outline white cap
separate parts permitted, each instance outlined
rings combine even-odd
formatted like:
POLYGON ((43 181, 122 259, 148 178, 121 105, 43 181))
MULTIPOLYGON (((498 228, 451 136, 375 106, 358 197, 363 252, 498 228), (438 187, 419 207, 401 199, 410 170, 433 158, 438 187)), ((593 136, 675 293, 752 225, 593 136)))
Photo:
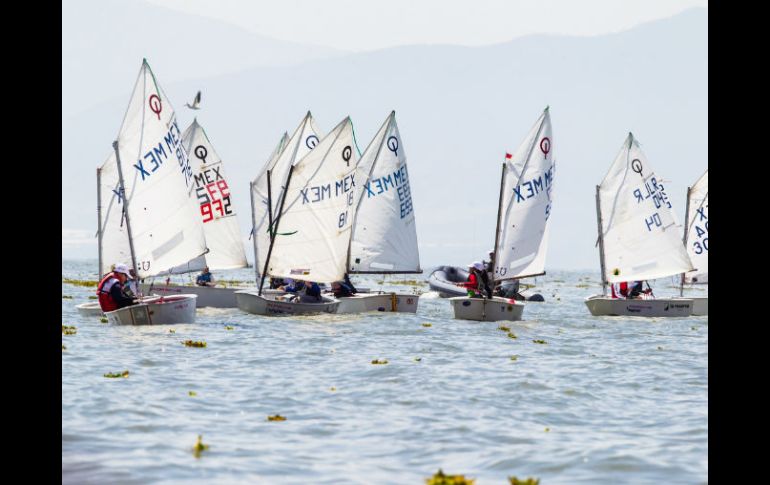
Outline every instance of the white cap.
POLYGON ((122 273, 126 275, 128 277, 130 277, 129 269, 127 265, 120 263, 122 264, 117 264, 115 265, 115 269, 113 271, 117 273, 122 273))
POLYGON ((482 263, 477 261, 475 262, 474 262, 472 266, 476 269, 481 271, 482 269, 483 271, 484 267, 482 263))

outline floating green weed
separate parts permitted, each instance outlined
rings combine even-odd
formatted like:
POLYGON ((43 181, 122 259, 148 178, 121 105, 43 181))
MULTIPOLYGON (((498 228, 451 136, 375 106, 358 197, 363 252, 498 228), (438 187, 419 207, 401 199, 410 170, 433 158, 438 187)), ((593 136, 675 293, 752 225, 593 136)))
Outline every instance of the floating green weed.
POLYGON ((518 359, 518 355, 514 355, 510 357, 510 360, 515 361, 518 359))
POLYGON ((227 325, 223 328, 225 328, 225 330, 233 330, 234 328, 233 326, 227 325))
POLYGON ((517 337, 514 333, 509 331, 507 334, 508 337, 513 339, 517 339, 517 337))
POLYGON ((330 391, 335 392, 337 390, 336 387, 332 387, 334 386, 330 387, 330 391))
POLYGON ((93 295, 89 295, 91 296, 88 296, 88 299, 94 300, 98 299, 98 297, 93 295))
POLYGON ((375 359, 371 361, 371 364, 388 364, 388 360, 386 359, 378 360, 380 359, 375 359))
POLYGON ((472 485, 475 483, 475 479, 465 478, 464 475, 448 475, 444 474, 440 468, 437 473, 432 477, 425 479, 427 485, 472 485))
POLYGON ((175 334, 175 329, 169 329, 169 333, 173 334, 174 332, 175 334))
POLYGON ((202 442, 202 435, 198 435, 197 441, 196 442, 193 448, 193 453, 196 458, 199 458, 201 453, 207 450, 211 447, 210 446, 202 442))
POLYGON ((197 396, 197 393, 194 391, 188 391, 188 396, 193 397, 197 396))
POLYGON ((546 340, 536 339, 532 342, 539 344, 547 344, 546 340))
POLYGON ((499 325, 497 328, 502 331, 509 332, 510 332, 510 327, 503 325, 499 325))
POLYGON ((188 347, 193 347, 200 348, 207 347, 207 343, 204 341, 199 341, 187 340, 183 342, 184 345, 188 347))
POLYGON ((109 320, 105 317, 101 317, 100 320, 101 323, 107 323, 108 321, 109 320))
POLYGON ((72 326, 70 326, 62 325, 62 334, 67 335, 74 335, 78 332, 77 331, 76 327, 72 326))
POLYGON ((414 361, 419 362, 423 359, 420 357, 416 357, 415 356, 414 361))
POLYGON ((67 349, 65 345, 63 343, 62 345, 62 350, 66 350, 67 349))
POLYGON ((430 323, 422 323, 422 326, 425 327, 432 327, 432 324, 430 323))
POLYGON ((122 371, 124 372, 108 373, 104 374, 104 377, 109 378, 127 378, 129 375, 129 370, 122 371))
POLYGON ((67 295, 62 295, 62 299, 73 299, 73 296, 67 295))
POLYGON ((98 281, 92 280, 81 280, 65 278, 62 278, 62 282, 68 284, 76 286, 91 287, 95 287, 98 285, 98 281))
POLYGON ((541 479, 537 479, 529 477, 525 479, 519 479, 514 476, 510 476, 512 477, 508 477, 510 485, 539 485, 541 479))
POLYGON ((266 417, 268 421, 285 421, 288 419, 287 418, 278 414, 275 415, 266 417))

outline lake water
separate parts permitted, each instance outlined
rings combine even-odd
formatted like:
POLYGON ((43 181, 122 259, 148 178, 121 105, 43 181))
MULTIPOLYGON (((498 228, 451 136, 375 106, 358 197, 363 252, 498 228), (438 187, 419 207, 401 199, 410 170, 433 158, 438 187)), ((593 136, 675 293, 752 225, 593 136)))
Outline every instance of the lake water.
MULTIPOLYGON (((509 476, 541 478, 541 484, 706 484, 708 476, 708 317, 669 319, 591 317, 582 299, 601 290, 598 273, 550 271, 547 276, 527 280, 547 301, 527 303, 522 321, 504 323, 518 338, 511 338, 494 323, 453 320, 449 302, 428 291, 427 285, 392 285, 392 280, 427 278, 427 274, 355 278, 359 286, 422 292, 417 314, 378 313, 303 317, 260 317, 232 309, 198 309, 195 325, 122 327, 79 316, 75 305, 92 300, 94 289, 62 283, 62 324, 77 327, 77 334, 62 336, 62 483, 176 484, 181 483, 303 483, 420 484, 439 470, 476 479, 476 485, 507 484, 509 476), (199 434, 210 448, 196 458, 191 451, 199 434), (187 339, 207 341, 207 348, 188 348, 181 343, 187 339), (106 379, 104 373, 130 371, 128 378, 106 379), (283 421, 267 421, 275 413, 287 418, 283 421), (387 359, 387 365, 372 365, 373 359, 387 359)), ((96 280, 96 262, 63 262, 62 278, 96 280)), ((253 280, 253 269, 214 273, 218 278, 253 280)), ((654 284, 656 295, 675 295, 672 279, 654 284)), ((685 294, 705 296, 706 290, 691 290, 685 294)))

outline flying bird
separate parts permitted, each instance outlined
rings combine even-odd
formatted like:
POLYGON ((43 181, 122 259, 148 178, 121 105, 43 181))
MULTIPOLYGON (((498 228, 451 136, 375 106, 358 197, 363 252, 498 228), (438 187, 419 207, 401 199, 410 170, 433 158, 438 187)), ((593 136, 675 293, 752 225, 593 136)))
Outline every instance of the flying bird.
POLYGON ((201 99, 201 91, 198 91, 197 95, 195 97, 192 105, 188 104, 187 102, 185 106, 191 109, 196 110, 200 109, 199 106, 201 99))

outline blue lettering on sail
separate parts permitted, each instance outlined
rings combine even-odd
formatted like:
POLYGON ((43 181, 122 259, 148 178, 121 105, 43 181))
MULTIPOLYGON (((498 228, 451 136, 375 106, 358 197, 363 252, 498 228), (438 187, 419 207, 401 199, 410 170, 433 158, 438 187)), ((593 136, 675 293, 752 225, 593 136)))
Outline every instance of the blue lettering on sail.
POLYGON ((512 188, 514 197, 513 202, 515 203, 519 203, 535 197, 544 192, 550 194, 551 185, 553 184, 554 176, 553 172, 554 166, 552 165, 544 173, 524 182, 520 182, 517 186, 512 188))
POLYGON ((330 183, 299 189, 302 196, 302 205, 319 202, 346 194, 352 190, 355 186, 354 174, 350 174, 340 180, 330 183), (332 192, 332 183, 335 189, 332 192))
POLYGON ((140 172, 143 182, 159 169, 168 158, 170 153, 175 153, 177 159, 187 187, 189 187, 193 178, 192 172, 187 155, 180 143, 179 128, 176 120, 174 119, 167 133, 163 136, 161 141, 151 147, 134 166, 140 172), (145 162, 147 165, 147 169, 145 169, 145 162), (167 145, 164 147, 163 142, 167 145))

